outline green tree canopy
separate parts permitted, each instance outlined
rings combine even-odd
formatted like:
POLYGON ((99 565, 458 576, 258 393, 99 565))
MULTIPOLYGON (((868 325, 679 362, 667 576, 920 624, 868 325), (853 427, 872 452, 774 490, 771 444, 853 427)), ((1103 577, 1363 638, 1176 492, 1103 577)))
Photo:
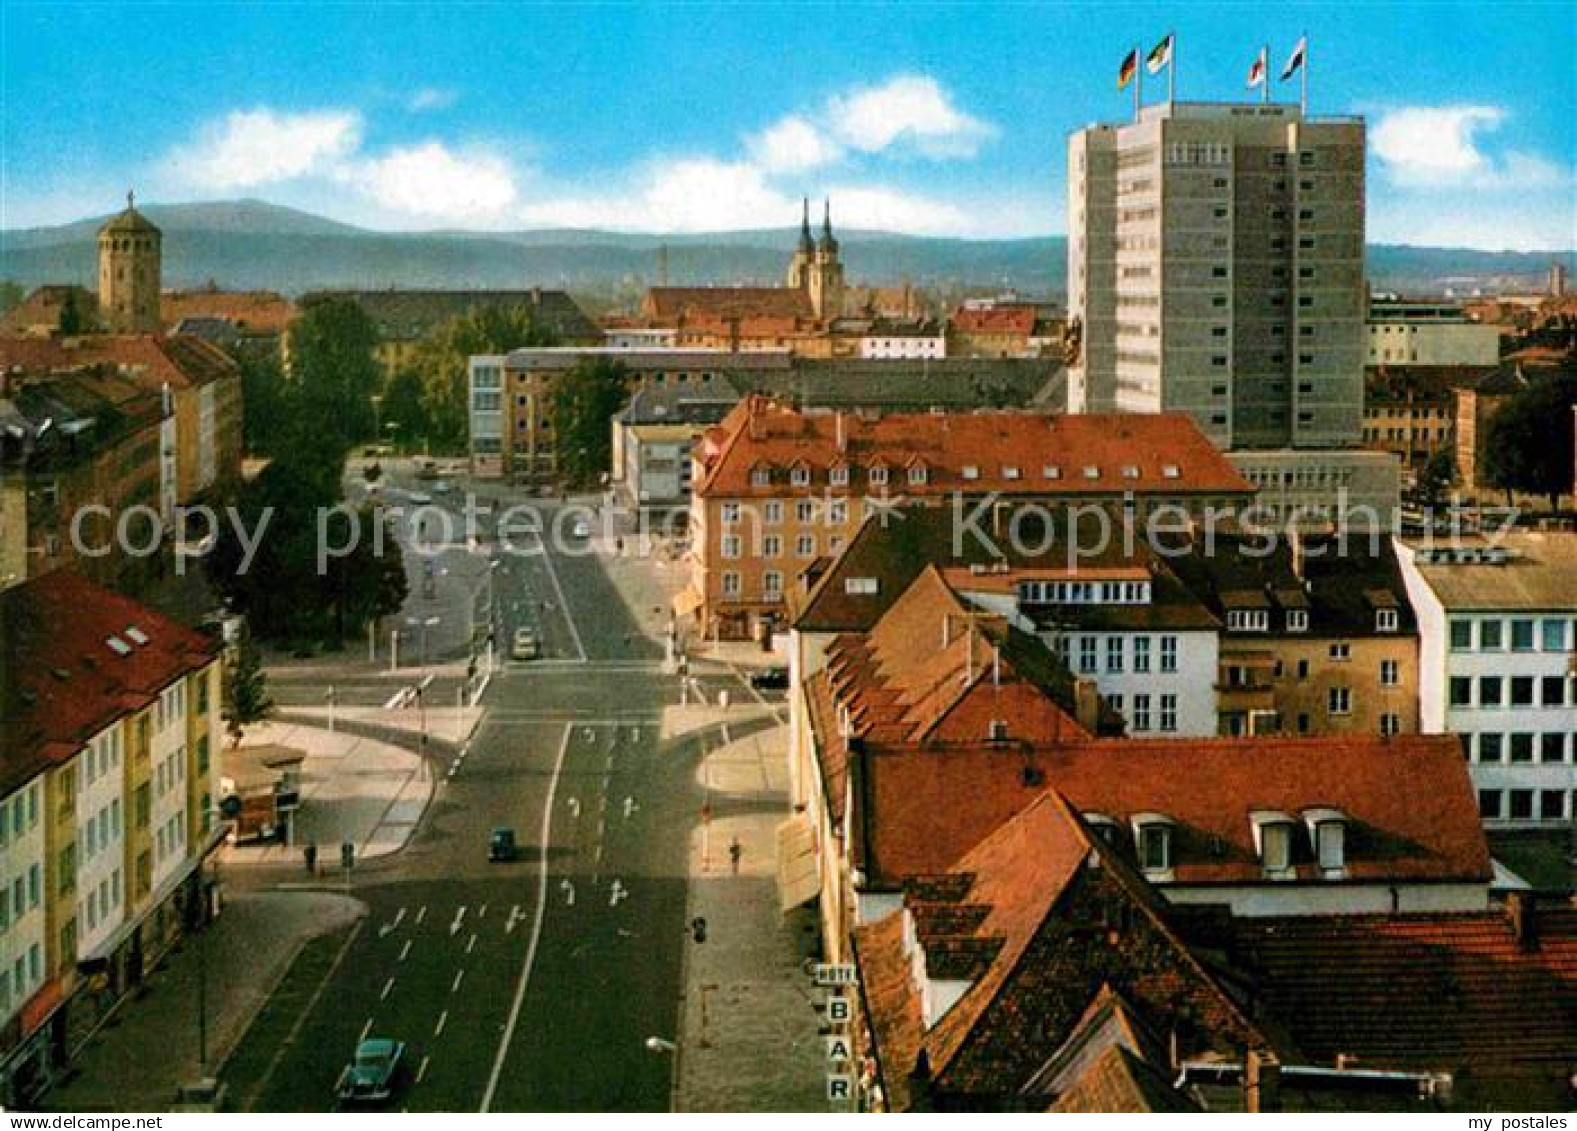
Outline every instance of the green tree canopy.
POLYGON ((467 407, 469 358, 474 355, 504 353, 516 348, 555 345, 557 340, 551 329, 537 322, 528 307, 483 307, 444 323, 416 348, 415 370, 422 387, 425 437, 436 451, 460 452, 465 449, 469 427, 467 407))
POLYGON ((264 720, 274 711, 274 704, 268 693, 266 679, 258 653, 250 638, 250 632, 245 632, 225 667, 223 689, 222 717, 233 744, 238 745, 247 726, 264 720))
POLYGON ((291 327, 289 340, 292 393, 297 402, 292 415, 297 426, 289 439, 289 445, 313 447, 341 460, 354 444, 372 437, 375 426, 372 398, 383 386, 383 370, 374 353, 378 338, 376 326, 358 304, 347 298, 333 297, 311 303, 291 327))
POLYGON ((1457 483, 1457 473, 1454 455, 1450 448, 1442 447, 1433 453, 1418 474, 1416 496, 1419 504, 1428 509, 1437 509, 1446 502, 1449 491, 1457 483))
POLYGON ((1552 511, 1558 507, 1559 495, 1573 490, 1574 452, 1573 406, 1577 404, 1577 377, 1567 373, 1541 379, 1513 396, 1489 419, 1485 439, 1485 478, 1491 485, 1507 490, 1548 497, 1552 511))
POLYGON ((590 486, 611 469, 611 420, 627 400, 627 370, 619 362, 603 357, 590 357, 555 378, 550 394, 555 431, 555 443, 560 475, 572 486, 590 486))
POLYGON ((384 389, 381 414, 386 433, 392 431, 396 440, 419 440, 433 435, 433 426, 427 409, 424 385, 420 373, 412 368, 402 368, 390 376, 384 389))

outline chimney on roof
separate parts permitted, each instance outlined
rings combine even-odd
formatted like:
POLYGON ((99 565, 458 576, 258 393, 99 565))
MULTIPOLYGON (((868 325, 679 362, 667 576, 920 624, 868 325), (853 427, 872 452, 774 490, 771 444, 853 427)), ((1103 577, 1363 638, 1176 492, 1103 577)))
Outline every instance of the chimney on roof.
POLYGON ((1300 531, 1294 526, 1289 531, 1289 540, 1291 555, 1291 568, 1300 582, 1306 582, 1306 555, 1303 537, 1300 531))
POLYGON ((1530 952, 1538 949, 1538 927, 1535 895, 1529 891, 1513 891, 1507 897, 1507 911, 1514 937, 1521 950, 1530 952))
POLYGON ((1269 1050, 1251 1049, 1246 1053, 1243 1074, 1244 1108, 1247 1113, 1267 1113, 1280 1111, 1281 1063, 1269 1050))
POLYGON ((841 409, 835 411, 835 432, 836 448, 839 453, 844 453, 847 449, 847 439, 844 415, 841 409))
POLYGON ((1074 683, 1074 704, 1076 721, 1091 735, 1098 734, 1100 698, 1095 681, 1079 677, 1074 683))

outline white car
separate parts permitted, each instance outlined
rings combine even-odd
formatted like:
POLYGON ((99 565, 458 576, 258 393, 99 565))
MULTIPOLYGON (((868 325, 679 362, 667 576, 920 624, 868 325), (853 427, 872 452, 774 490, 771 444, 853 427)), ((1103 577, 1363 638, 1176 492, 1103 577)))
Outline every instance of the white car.
POLYGON ((408 497, 411 503, 420 506, 427 505, 432 503, 432 497, 424 492, 411 492, 408 497))
POLYGON ((590 525, 585 519, 577 519, 572 528, 572 536, 577 539, 589 539, 591 534, 590 525))

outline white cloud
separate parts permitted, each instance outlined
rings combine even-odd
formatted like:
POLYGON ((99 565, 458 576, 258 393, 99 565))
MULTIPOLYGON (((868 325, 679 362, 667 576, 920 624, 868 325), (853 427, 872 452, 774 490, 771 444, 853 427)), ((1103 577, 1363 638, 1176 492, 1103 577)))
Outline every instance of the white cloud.
POLYGON ((406 102, 407 109, 413 112, 420 112, 445 109, 453 105, 458 99, 458 93, 449 89, 429 87, 423 87, 413 91, 406 102))
POLYGON ((1542 188, 1552 186, 1569 177, 1554 164, 1537 155, 1511 150, 1496 156, 1486 151, 1483 138, 1499 129, 1509 117, 1503 108, 1484 105, 1454 105, 1433 107, 1413 106, 1383 111, 1369 133, 1370 148, 1393 183, 1403 187, 1449 189, 1542 188))
POLYGON ((843 157, 843 150, 820 129, 803 116, 796 114, 785 118, 749 140, 747 146, 754 162, 764 170, 776 173, 798 173, 825 166, 843 157))
POLYGON ((360 142, 361 116, 353 111, 329 110, 292 114, 259 109, 229 112, 221 122, 209 127, 194 145, 177 151, 171 161, 178 178, 193 187, 216 191, 243 189, 290 180, 323 171, 355 150, 360 142))
POLYGON ((448 219, 464 223, 503 219, 518 196, 513 172, 505 160, 484 150, 460 153, 434 140, 396 149, 347 167, 338 174, 387 209, 410 216, 448 219))
POLYGON ((826 112, 833 135, 849 147, 869 154, 905 144, 928 158, 972 157, 984 142, 996 134, 995 127, 958 109, 935 79, 921 75, 899 75, 878 86, 869 87, 830 99, 826 112))

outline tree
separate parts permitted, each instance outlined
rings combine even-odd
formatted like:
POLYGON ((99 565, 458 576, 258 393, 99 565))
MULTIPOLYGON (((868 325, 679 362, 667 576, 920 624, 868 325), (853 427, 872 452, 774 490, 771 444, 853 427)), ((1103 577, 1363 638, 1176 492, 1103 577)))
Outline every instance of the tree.
POLYGON ((415 440, 425 436, 431 438, 436 432, 427 406, 422 378, 417 370, 403 367, 390 377, 384 389, 382 404, 382 419, 384 426, 394 425, 396 436, 415 440))
POLYGON ((374 353, 379 339, 376 326, 362 308, 351 299, 335 297, 311 302, 290 329, 291 382, 295 408, 289 444, 304 445, 322 455, 342 460, 354 444, 370 438, 376 426, 372 400, 383 384, 383 370, 374 353))
POLYGON ((559 472, 564 480, 573 486, 589 486, 611 470, 611 419, 625 405, 627 372, 621 363, 603 357, 585 358, 555 379, 550 394, 559 472))
POLYGON ((0 284, 0 313, 8 312, 23 301, 26 295, 24 288, 19 284, 11 280, 2 280, 0 284))
POLYGON ((1574 447, 1573 406, 1577 404, 1577 376, 1565 374, 1543 378, 1515 394, 1489 419, 1485 440, 1485 481, 1506 491, 1509 501, 1512 491, 1547 496, 1552 512, 1558 508, 1559 496, 1573 489, 1574 447))
POLYGON ((523 307, 481 307, 442 325, 417 347, 414 369, 422 385, 423 434, 437 451, 463 452, 468 438, 468 363, 472 355, 504 353, 516 348, 555 345, 558 339, 551 329, 537 322, 529 308, 523 307))
POLYGON ((58 320, 58 330, 61 335, 70 336, 82 333, 84 328, 84 318, 78 302, 75 289, 68 289, 63 299, 58 320))
POLYGON ((281 441, 294 430, 292 392, 278 358, 267 354, 241 353, 238 359, 244 408, 243 419, 243 439, 247 451, 254 456, 270 456, 285 448, 281 441))
POLYGON ((267 690, 266 677, 262 669, 260 656, 251 641, 249 632, 243 634, 232 659, 226 664, 223 692, 222 716, 233 746, 239 746, 245 727, 264 720, 274 711, 274 704, 267 690))
POLYGON ((1436 510, 1446 501, 1449 491, 1457 483, 1457 473, 1453 451, 1443 447, 1433 453, 1419 473, 1416 486, 1416 495, 1420 505, 1429 510, 1436 510))

